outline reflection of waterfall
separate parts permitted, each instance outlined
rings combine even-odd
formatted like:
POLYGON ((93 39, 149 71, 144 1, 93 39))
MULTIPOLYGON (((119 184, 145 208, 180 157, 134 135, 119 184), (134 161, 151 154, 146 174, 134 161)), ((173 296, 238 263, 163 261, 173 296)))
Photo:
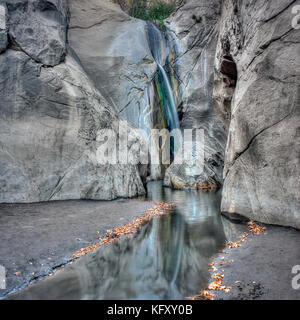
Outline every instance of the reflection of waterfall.
POLYGON ((169 289, 167 295, 167 297, 172 298, 170 299, 177 298, 179 298, 175 295, 178 294, 179 290, 175 288, 176 281, 179 273, 182 261, 182 257, 184 244, 184 237, 185 223, 180 214, 178 215, 179 219, 176 219, 175 223, 177 224, 175 228, 176 233, 174 237, 173 242, 174 247, 171 249, 173 249, 172 258, 172 264, 174 268, 173 274, 169 285, 169 289))

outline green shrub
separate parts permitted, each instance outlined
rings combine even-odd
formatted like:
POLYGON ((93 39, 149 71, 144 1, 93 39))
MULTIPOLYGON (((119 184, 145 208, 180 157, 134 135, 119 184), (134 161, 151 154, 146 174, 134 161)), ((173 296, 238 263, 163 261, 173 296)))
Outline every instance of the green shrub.
POLYGON ((161 0, 157 0, 155 1, 147 7, 147 4, 145 0, 134 0, 132 8, 130 14, 133 17, 145 20, 159 20, 161 21, 165 19, 170 16, 170 15, 174 10, 176 6, 175 2, 167 3, 161 0))

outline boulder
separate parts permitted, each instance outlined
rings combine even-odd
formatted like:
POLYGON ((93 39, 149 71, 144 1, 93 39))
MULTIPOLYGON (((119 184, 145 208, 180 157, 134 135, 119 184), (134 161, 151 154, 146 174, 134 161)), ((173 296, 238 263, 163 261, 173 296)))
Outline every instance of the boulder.
MULTIPOLYGON (((0 56, 0 71, 1 75, 0 96, 0 201, 8 203, 74 199, 88 199, 105 200, 120 197, 132 197, 140 195, 145 192, 139 173, 139 167, 135 165, 138 155, 131 154, 132 164, 108 164, 103 162, 104 129, 110 131, 119 142, 119 124, 122 119, 99 92, 80 65, 71 48, 67 49, 65 33, 68 13, 65 1, 19 1, 7 1, 6 27, 1 19, 0 31, 4 30, 3 25, 9 35, 9 45, 0 56)), ((142 143, 142 139, 131 125, 127 126, 129 151, 134 150, 142 143)))
MULTIPOLYGON (((0 56, 0 64, 1 74, 4 78, 1 83, 0 144, 1 149, 0 158, 0 202, 32 202, 54 200, 77 199, 95 199, 99 200, 112 199, 119 197, 131 197, 145 193, 136 165, 104 164, 99 160, 99 148, 102 143, 101 136, 103 127, 113 131, 118 138, 118 124, 121 119, 117 115, 94 87, 84 72, 73 58, 67 55, 66 61, 53 68, 45 68, 35 62, 22 52, 8 50, 0 56)), ((129 148, 138 138, 133 132, 129 141, 129 148)), ((128 127, 129 134, 132 129, 128 127)))
POLYGON ((11 42, 35 61, 46 66, 54 66, 63 61, 66 53, 66 45, 68 18, 68 13, 67 2, 62 0, 6 0, 9 18, 8 20, 9 36, 11 42))

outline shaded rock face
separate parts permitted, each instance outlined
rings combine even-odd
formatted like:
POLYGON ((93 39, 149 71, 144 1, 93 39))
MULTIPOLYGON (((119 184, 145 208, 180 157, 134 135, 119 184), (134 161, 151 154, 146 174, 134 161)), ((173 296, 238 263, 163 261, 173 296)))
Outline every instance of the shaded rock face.
POLYGON ((232 57, 229 52, 230 50, 228 42, 221 41, 218 45, 219 47, 221 44, 221 49, 218 53, 218 55, 221 51, 221 56, 217 58, 217 68, 215 74, 214 80, 213 99, 215 110, 222 123, 224 129, 228 134, 229 125, 231 117, 231 104, 236 85, 237 78, 237 74, 236 65, 232 57))
POLYGON ((213 81, 214 59, 218 36, 218 23, 221 8, 219 2, 215 0, 206 1, 192 0, 181 7, 167 20, 166 25, 168 29, 168 34, 176 53, 174 61, 174 67, 179 84, 179 88, 181 95, 180 111, 181 119, 180 125, 182 129, 204 129, 204 170, 200 175, 190 176, 187 173, 188 163, 184 163, 180 165, 174 163, 168 168, 164 181, 165 185, 178 189, 189 188, 215 188, 222 184, 222 176, 224 152, 224 148, 226 144, 226 136, 221 122, 217 116, 213 107, 212 101, 213 81))
POLYGON ((291 24, 293 18, 292 7, 300 1, 234 1, 226 0, 223 5, 223 11, 220 26, 220 32, 215 65, 215 79, 214 97, 216 109, 228 131, 228 138, 226 150, 222 204, 222 211, 229 215, 237 213, 252 219, 267 223, 284 225, 300 228, 299 167, 299 125, 300 121, 299 86, 300 81, 299 56, 300 49, 299 30, 294 29, 291 24), (237 70, 237 82, 232 77, 233 61, 237 70), (232 58, 228 69, 224 70, 228 56, 232 58))
MULTIPOLYGON (((99 162, 99 148, 103 143, 102 128, 111 129, 118 137, 118 122, 125 119, 120 118, 95 87, 72 54, 66 53, 65 31, 67 27, 67 16, 64 2, 54 1, 7 1, 6 21, 10 21, 5 27, 11 41, 5 52, 0 55, 0 71, 1 75, 0 96, 0 202, 29 202, 70 199, 113 199, 119 197, 132 197, 144 193, 142 182, 136 165, 105 165, 99 162), (28 39, 23 33, 28 27, 34 31, 28 39), (18 23, 26 25, 23 32, 18 23), (45 18, 50 25, 47 30, 45 18)), ((129 148, 134 147, 142 138, 128 125, 129 148)), ((4 30, 2 22, 0 30, 4 30)))
POLYGON ((132 123, 135 127, 140 128, 144 126, 144 121, 145 111, 149 102, 149 98, 147 94, 147 90, 157 70, 156 64, 152 56, 148 43, 146 24, 144 21, 132 18, 122 11, 119 6, 105 0, 96 0, 88 1, 74 0, 70 2, 70 9, 71 17, 69 31, 69 38, 70 44, 79 58, 83 67, 96 86, 104 96, 114 107, 118 112, 132 123))

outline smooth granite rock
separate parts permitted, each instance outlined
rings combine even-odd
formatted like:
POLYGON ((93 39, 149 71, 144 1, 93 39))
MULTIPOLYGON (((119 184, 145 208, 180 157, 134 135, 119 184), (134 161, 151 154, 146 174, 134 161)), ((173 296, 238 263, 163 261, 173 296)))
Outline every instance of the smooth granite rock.
MULTIPOLYGON (((161 129, 165 121, 159 99, 155 80, 157 75, 158 67, 152 53, 148 35, 148 24, 144 21, 130 17, 127 13, 123 12, 118 5, 106 0, 93 0, 88 2, 77 0, 72 0, 70 4, 70 13, 69 42, 84 69, 96 87, 113 107, 121 115, 137 128, 144 130, 145 136, 150 137, 150 129, 154 128, 161 129)), ((144 166, 144 175, 148 176, 148 180, 162 179, 163 170, 161 166, 153 164, 148 168, 144 166)), ((168 49, 164 40, 164 35, 158 30, 158 40, 163 43, 157 45, 160 49, 161 64, 165 63, 168 49)))
POLYGON ((0 202, 32 202, 68 199, 113 199, 119 197, 133 197, 145 193, 136 162, 138 155, 134 151, 143 141, 141 136, 129 125, 127 126, 129 154, 133 160, 132 164, 104 164, 101 160, 106 140, 102 129, 110 130, 118 142, 119 132, 119 121, 125 122, 99 92, 80 65, 74 52, 67 44, 68 9, 67 2, 58 0, 45 1, 41 0, 32 1, 16 0, 0 4, 1 16, 0 31, 5 30, 9 35, 9 43, 5 52, 0 55, 0 189, 0 202))
MULTIPOLYGON (((133 165, 103 164, 99 159, 99 149, 103 142, 101 129, 106 128, 110 129, 118 135, 118 123, 120 119, 94 87, 84 72, 72 57, 67 56, 66 61, 53 68, 45 68, 35 62, 22 52, 8 50, 0 56, 0 68, 5 80, 1 82, 0 99, 0 146, 1 150, 0 157, 0 202, 30 202, 69 199, 113 199, 119 197, 131 197, 145 193, 139 174, 137 166, 133 165)), ((128 126, 129 139, 129 147, 133 146, 139 138, 128 126)))
POLYGON ((69 31, 69 41, 81 62, 83 67, 96 86, 103 95, 118 112, 132 123, 137 128, 143 127, 143 117, 145 116, 149 99, 147 94, 147 90, 157 70, 157 66, 152 56, 148 43, 146 25, 145 21, 134 19, 121 10, 119 6, 111 2, 104 0, 93 0, 89 1, 75 0, 70 1, 70 9, 71 17, 69 31))
POLYGON ((220 32, 215 64, 217 81, 214 93, 215 106, 225 126, 229 128, 225 162, 223 195, 221 209, 227 215, 239 214, 258 221, 300 228, 300 185, 299 154, 300 140, 299 136, 300 110, 299 96, 300 80, 300 63, 299 59, 300 47, 299 30, 294 29, 291 24, 293 18, 292 9, 300 1, 238 1, 226 0, 223 4, 220 32), (234 69, 233 62, 237 71, 237 80, 228 85, 233 78, 229 71, 234 69), (227 60, 231 61, 231 67, 226 69, 223 63, 227 60), (229 97, 224 104, 220 98, 223 95, 229 97), (230 108, 227 100, 231 100, 230 108), (221 84, 223 77, 225 83, 221 84))

